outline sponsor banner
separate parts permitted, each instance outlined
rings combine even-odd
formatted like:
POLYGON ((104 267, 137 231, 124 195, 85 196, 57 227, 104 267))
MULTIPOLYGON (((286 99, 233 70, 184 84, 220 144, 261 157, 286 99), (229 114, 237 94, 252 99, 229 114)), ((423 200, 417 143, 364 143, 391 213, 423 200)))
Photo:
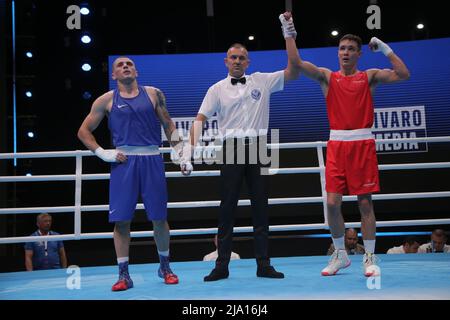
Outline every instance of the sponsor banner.
MULTIPOLYGON (((425 106, 416 106, 412 107, 378 108, 374 110, 374 123, 372 130, 375 139, 391 139, 414 138, 418 138, 427 137, 427 134, 425 106)), ((394 143, 378 144, 376 148, 378 153, 399 153, 422 152, 427 152, 427 143, 416 143, 402 142, 400 143, 394 143)))
MULTIPOLYGON (((189 136, 189 132, 194 121, 196 117, 174 117, 172 119, 177 129, 180 136, 186 141, 189 136)), ((202 136, 204 141, 208 141, 212 140, 219 135, 217 116, 213 116, 205 121, 204 123, 202 136)), ((161 133, 162 141, 164 142, 168 141, 164 131, 161 125, 161 133)))

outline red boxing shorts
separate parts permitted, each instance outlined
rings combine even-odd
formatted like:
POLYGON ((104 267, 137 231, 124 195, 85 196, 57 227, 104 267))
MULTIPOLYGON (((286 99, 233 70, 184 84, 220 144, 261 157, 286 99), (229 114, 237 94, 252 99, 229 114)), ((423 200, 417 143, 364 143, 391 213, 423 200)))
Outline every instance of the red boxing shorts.
POLYGON ((380 191, 379 181, 378 164, 376 153, 375 142, 373 139, 368 139, 364 140, 348 141, 332 140, 328 141, 327 146, 326 169, 326 191, 329 193, 336 193, 346 195, 359 195, 378 192, 380 191))

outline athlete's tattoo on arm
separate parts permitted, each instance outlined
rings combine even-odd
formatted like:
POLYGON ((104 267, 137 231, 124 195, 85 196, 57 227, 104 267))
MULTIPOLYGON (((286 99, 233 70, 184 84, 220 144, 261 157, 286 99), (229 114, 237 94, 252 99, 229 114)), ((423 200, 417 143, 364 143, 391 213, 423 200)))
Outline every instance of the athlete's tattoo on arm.
POLYGON ((175 126, 168 112, 165 97, 161 90, 155 88, 157 99, 156 107, 155 109, 158 116, 160 120, 166 135, 168 139, 170 144, 173 146, 177 144, 182 141, 179 136, 175 126))
POLYGON ((157 114, 159 118, 164 129, 165 130, 170 127, 171 122, 172 122, 167 110, 166 100, 164 94, 158 89, 156 89, 157 101, 156 108, 157 114))

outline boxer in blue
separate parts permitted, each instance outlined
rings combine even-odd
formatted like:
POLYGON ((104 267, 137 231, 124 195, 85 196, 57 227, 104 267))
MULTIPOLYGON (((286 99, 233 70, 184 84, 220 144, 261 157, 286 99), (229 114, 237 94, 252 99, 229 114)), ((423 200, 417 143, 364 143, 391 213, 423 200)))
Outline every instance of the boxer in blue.
POLYGON ((114 62, 112 68, 112 79, 117 80, 117 89, 108 92, 98 98, 93 104, 90 112, 83 122, 78 132, 78 136, 85 146, 106 162, 111 162, 111 171, 109 196, 110 202, 109 221, 115 223, 114 234, 114 242, 119 268, 119 280, 113 285, 112 290, 117 291, 126 290, 133 287, 133 283, 129 274, 128 269, 130 234, 130 226, 139 196, 141 195, 147 214, 148 219, 152 221, 154 229, 154 236, 160 259, 160 267, 157 274, 168 284, 178 284, 178 278, 172 271, 169 265, 169 243, 170 233, 167 221, 167 191, 163 159, 158 151, 161 144, 161 124, 171 145, 180 156, 182 154, 183 143, 167 110, 164 94, 158 88, 146 86, 139 86, 136 79, 138 75, 134 62, 127 57, 119 57, 114 62), (105 116, 108 116, 108 124, 110 129, 115 150, 104 150, 97 142, 93 133, 105 116))

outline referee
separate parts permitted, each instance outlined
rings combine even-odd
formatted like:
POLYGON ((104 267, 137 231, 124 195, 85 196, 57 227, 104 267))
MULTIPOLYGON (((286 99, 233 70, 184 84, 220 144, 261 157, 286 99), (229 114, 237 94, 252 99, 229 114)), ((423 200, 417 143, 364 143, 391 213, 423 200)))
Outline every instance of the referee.
POLYGON ((204 122, 213 115, 217 114, 220 135, 224 142, 223 149, 224 161, 221 166, 220 183, 221 202, 220 207, 218 231, 218 256, 215 267, 209 275, 205 277, 203 281, 213 281, 228 278, 229 274, 228 267, 232 250, 232 243, 234 219, 242 183, 245 178, 250 195, 253 219, 255 246, 255 256, 257 263, 257 276, 269 278, 284 278, 284 274, 275 270, 270 264, 268 249, 268 176, 260 173, 264 165, 257 155, 266 153, 259 150, 259 148, 267 148, 266 143, 269 120, 269 109, 270 95, 275 92, 283 90, 286 81, 297 79, 299 75, 289 62, 290 58, 298 54, 295 42, 295 35, 291 34, 286 40, 286 46, 288 54, 288 64, 287 69, 271 73, 263 73, 257 72, 250 75, 244 74, 250 63, 248 52, 244 45, 237 43, 231 45, 224 60, 225 64, 228 69, 228 76, 210 87, 202 103, 190 133, 190 144, 186 144, 181 161, 181 170, 184 175, 189 175, 192 169, 190 161, 193 147, 197 144, 204 122))

